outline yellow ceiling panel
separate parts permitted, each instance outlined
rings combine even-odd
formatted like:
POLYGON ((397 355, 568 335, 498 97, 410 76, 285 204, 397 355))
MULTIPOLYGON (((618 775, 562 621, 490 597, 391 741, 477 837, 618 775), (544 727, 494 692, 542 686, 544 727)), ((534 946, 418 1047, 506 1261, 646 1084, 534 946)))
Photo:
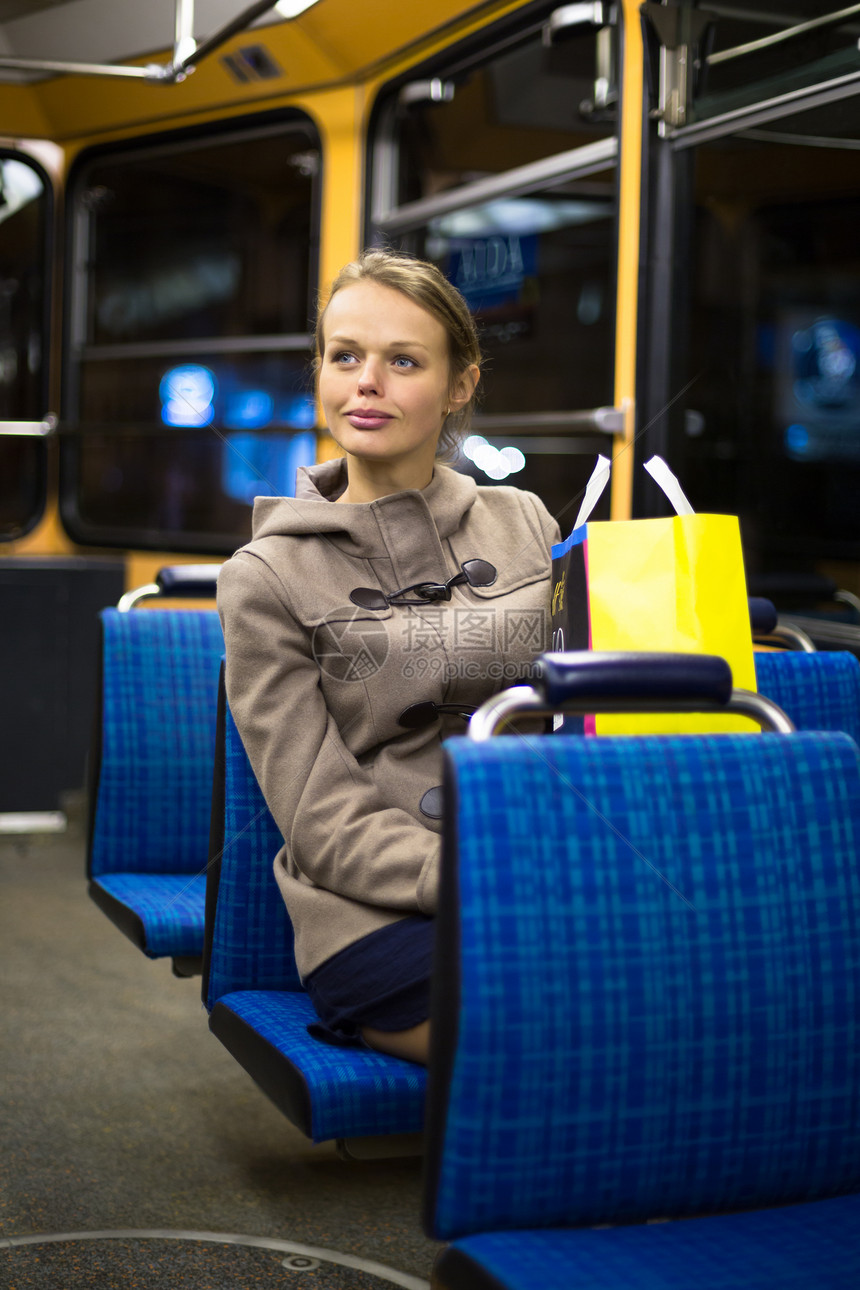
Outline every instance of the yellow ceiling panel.
MULTIPOLYGON (((158 84, 135 79, 61 74, 28 86, 1 86, 0 93, 10 108, 5 117, 11 131, 36 133, 32 126, 37 118, 46 137, 58 142, 87 141, 119 131, 146 129, 243 110, 276 106, 296 95, 345 84, 419 50, 443 30, 490 18, 518 6, 518 0, 435 0, 431 8, 414 0, 376 0, 365 6, 353 0, 323 0, 296 20, 246 30, 212 53, 180 84, 158 84), (281 72, 268 78, 238 82, 224 63, 225 55, 240 56, 242 49, 260 46, 281 72)), ((135 60, 140 65, 151 62, 168 63, 171 53, 165 49, 161 54, 135 60)))
POLYGON ((473 11, 499 9, 503 6, 478 3, 473 0, 434 0, 430 3, 421 3, 416 0, 373 0, 372 4, 358 4, 353 0, 322 0, 299 19, 304 28, 321 49, 325 49, 346 69, 354 71, 373 65, 399 50, 473 11))
POLYGON ((31 86, 0 84, 0 138, 7 140, 26 138, 52 138, 51 127, 35 88, 31 86))
MULTIPOLYGON (((199 114, 270 105, 270 101, 294 93, 297 88, 340 81, 344 74, 295 23, 242 33, 203 61, 182 83, 170 85, 134 80, 84 76, 58 76, 35 87, 53 138, 59 141, 98 134, 137 125, 153 126, 187 116, 193 118, 199 114), (238 55, 248 46, 262 47, 282 71, 271 79, 237 82, 224 64, 224 55, 238 55)), ((167 61, 166 54, 152 61, 167 61)))

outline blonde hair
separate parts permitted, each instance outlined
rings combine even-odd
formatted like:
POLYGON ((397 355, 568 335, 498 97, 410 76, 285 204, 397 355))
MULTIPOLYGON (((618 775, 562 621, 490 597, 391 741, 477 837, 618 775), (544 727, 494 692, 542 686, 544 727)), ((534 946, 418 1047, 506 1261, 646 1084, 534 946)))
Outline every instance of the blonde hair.
MULTIPOLYGON (((428 312, 441 323, 447 335, 450 373, 449 392, 453 396, 469 368, 481 365, 481 352, 476 325, 464 298, 434 264, 401 253, 378 249, 364 250, 358 259, 344 266, 333 281, 326 306, 319 311, 316 327, 316 354, 315 367, 318 372, 324 348, 323 326, 328 303, 340 289, 362 281, 371 281, 398 291, 428 312)), ((436 454, 441 458, 455 458, 469 424, 476 395, 474 391, 467 404, 446 416, 436 454)))

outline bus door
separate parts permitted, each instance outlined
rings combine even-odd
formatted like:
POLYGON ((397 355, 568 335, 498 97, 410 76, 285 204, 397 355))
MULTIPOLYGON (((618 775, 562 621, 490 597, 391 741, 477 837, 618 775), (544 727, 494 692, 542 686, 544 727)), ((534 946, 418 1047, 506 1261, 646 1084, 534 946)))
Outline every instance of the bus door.
MULTIPOLYGON (((669 457, 697 509, 740 513, 748 574, 823 572, 857 591, 860 572, 860 14, 860 6, 759 0, 750 6, 645 4, 652 95, 647 168, 648 234, 643 250, 646 287, 640 319, 640 415, 647 449, 669 457)), ((643 485, 636 500, 641 513, 658 514, 659 498, 643 485)))

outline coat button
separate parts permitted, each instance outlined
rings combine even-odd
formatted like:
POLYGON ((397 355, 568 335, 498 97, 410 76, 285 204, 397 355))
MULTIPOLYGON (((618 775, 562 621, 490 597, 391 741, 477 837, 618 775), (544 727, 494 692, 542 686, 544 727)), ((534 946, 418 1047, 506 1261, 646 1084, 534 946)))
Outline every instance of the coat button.
POLYGON ((413 730, 422 729, 437 720, 437 705, 431 700, 411 704, 398 715, 398 723, 405 728, 413 730))
POLYGON ((440 785, 431 788, 425 792, 420 801, 420 809, 423 814, 429 818, 434 819, 441 819, 443 815, 443 787, 440 785))
POLYGON ((356 588, 351 592, 349 597, 350 601, 359 607, 376 611, 388 609, 388 600, 384 593, 378 590, 369 588, 356 588))

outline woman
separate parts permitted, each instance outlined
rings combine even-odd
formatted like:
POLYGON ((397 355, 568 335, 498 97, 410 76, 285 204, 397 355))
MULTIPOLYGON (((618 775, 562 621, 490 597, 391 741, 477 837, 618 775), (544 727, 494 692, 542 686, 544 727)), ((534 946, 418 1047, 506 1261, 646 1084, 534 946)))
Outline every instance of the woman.
POLYGON ((294 927, 297 964, 322 1022, 314 1032, 336 1042, 360 1042, 409 1059, 426 1062, 429 1042, 429 983, 440 852, 442 737, 465 731, 461 714, 516 680, 548 642, 550 550, 559 529, 537 497, 510 487, 484 488, 436 461, 441 438, 468 418, 481 371, 476 329, 464 300, 432 264, 373 250, 340 272, 317 327, 319 393, 329 429, 345 456, 299 472, 295 498, 257 498, 252 539, 220 571, 218 596, 226 643, 226 685, 231 709, 271 812, 286 840, 274 869, 294 927))

